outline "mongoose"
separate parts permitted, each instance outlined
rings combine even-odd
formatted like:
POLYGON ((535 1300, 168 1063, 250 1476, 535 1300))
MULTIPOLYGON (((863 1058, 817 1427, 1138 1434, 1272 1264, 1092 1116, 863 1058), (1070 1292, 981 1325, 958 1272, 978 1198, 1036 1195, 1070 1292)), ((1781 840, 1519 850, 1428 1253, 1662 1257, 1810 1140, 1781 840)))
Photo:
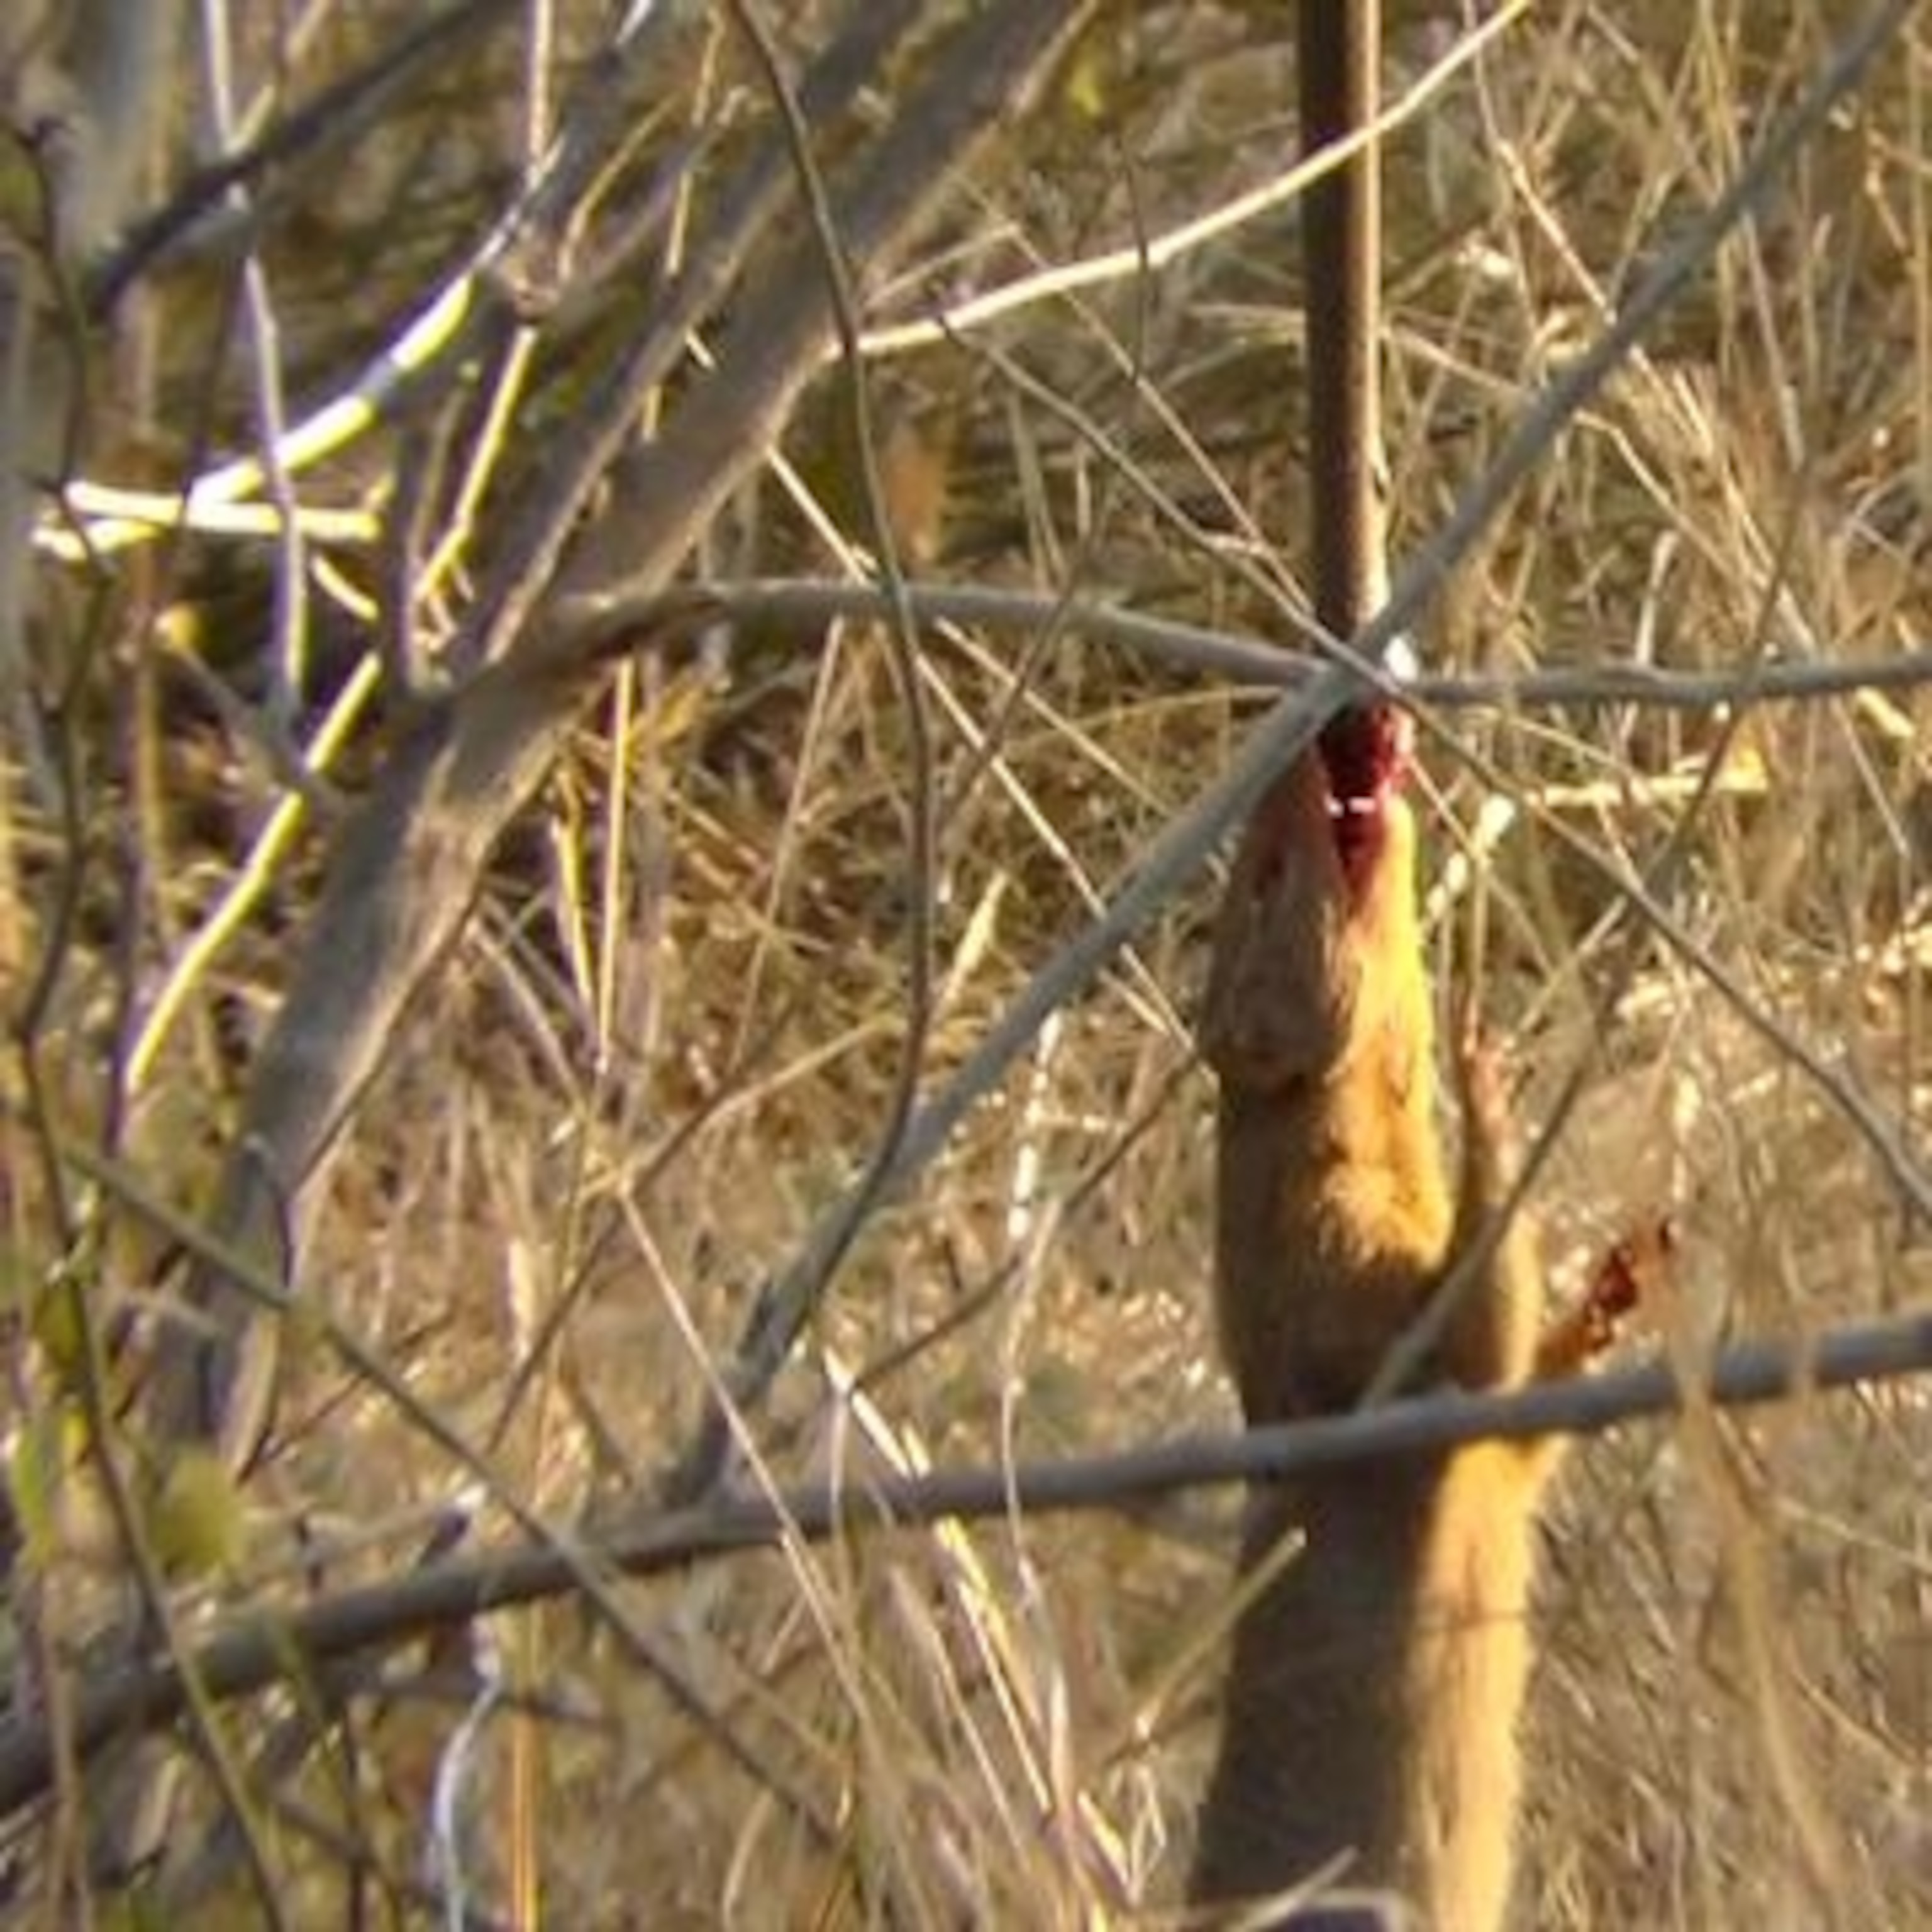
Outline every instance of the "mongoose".
MULTIPOLYGON (((1368 707, 1349 716, 1300 761, 1249 829, 1225 904, 1202 1039, 1220 1081, 1216 1301, 1221 1344, 1251 1424, 1345 1412, 1360 1401, 1389 1352, 1510 1190, 1510 1135, 1494 1068, 1479 1048, 1462 1054, 1463 1153, 1456 1183, 1438 1130, 1433 1016, 1418 914, 1414 818, 1400 789, 1408 746, 1396 714, 1368 707)), ((1275 1892, 1320 1874, 1401 1893, 1432 1932, 1493 1932, 1508 1906, 1519 1772, 1516 1726, 1531 1653, 1527 1618, 1538 1510, 1560 1450, 1554 1444, 1498 1444, 1337 1468, 1255 1492, 1240 1554, 1244 1571, 1274 1557, 1284 1535, 1301 1542, 1238 1622, 1226 1688, 1223 1735, 1202 1814, 1192 1892, 1199 1900, 1223 1900, 1275 1892)), ((1532 1234, 1518 1216, 1462 1293, 1424 1378, 1474 1390, 1501 1389, 1576 1366, 1602 1340, 1601 1308, 1539 1343, 1544 1288, 1532 1234)))
MULTIPOLYGON (((1542 1336, 1543 1284, 1532 1234, 1517 1216, 1492 1240, 1510 1190, 1512 1149, 1496 1072, 1480 1048, 1462 1046, 1462 1153, 1457 1174, 1440 1137, 1432 1004, 1418 918, 1414 817, 1402 790, 1410 757, 1408 720, 1372 698, 1343 712, 1275 788, 1248 825, 1222 912, 1202 1034, 1219 1080, 1215 1304, 1221 1346, 1251 1424, 1344 1412, 1357 1406, 1438 1288, 1454 1282, 1455 1302, 1415 1380, 1492 1390, 1577 1366, 1602 1340, 1630 1284, 1612 1271, 1579 1318, 1542 1336)), ((1255 1897, 1317 1881, 1402 1894, 1430 1932, 1496 1932, 1508 1905, 1537 1514, 1559 1452, 1555 1444, 1493 1444, 1353 1466, 1256 1489, 1250 1498, 1241 1568, 1276 1566, 1235 1628, 1219 1754, 1202 1808, 1192 1894, 1203 1903, 1255 1897)), ((1330 638, 1357 637, 1384 591, 1378 454, 1378 173, 1372 143, 1311 182, 1302 206, 1308 315, 1306 383, 1312 605, 1330 638)), ((1296 11, 1299 109, 1308 153, 1360 134, 1374 122, 1380 26, 1376 0, 1304 0, 1296 11)), ((1298 1926, 1364 1922, 1319 1906, 1290 1915, 1298 1926)))

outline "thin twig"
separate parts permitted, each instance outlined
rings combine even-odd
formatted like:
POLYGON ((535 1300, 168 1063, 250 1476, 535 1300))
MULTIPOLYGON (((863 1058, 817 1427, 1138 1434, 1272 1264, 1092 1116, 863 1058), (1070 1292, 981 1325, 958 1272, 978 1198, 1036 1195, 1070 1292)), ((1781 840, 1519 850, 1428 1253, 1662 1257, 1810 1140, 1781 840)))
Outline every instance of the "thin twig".
MULTIPOLYGON (((586 499, 619 454, 645 397, 682 354, 694 295, 674 294, 584 407, 583 432, 560 443, 496 554, 499 566, 458 646, 461 662, 493 667, 459 706, 436 716, 398 747, 366 804, 344 825, 282 1011, 257 1060, 217 1222, 227 1246, 273 1253, 289 1204, 296 1207, 382 1057, 398 1018, 460 931, 495 838, 543 775, 562 734, 590 694, 584 681, 519 674, 526 619, 544 595, 586 499)), ((692 386, 638 466, 639 499, 625 509, 626 547, 645 578, 664 584, 724 500, 762 456, 836 334, 809 238, 735 292, 742 314, 758 321, 734 335, 714 375, 692 386)), ((1085 9, 1075 0, 1052 7, 1008 0, 969 16, 906 96, 902 118, 854 155, 836 197, 839 230, 854 257, 877 272, 909 239, 942 194, 950 166, 996 126, 1078 24, 1085 9)), ((219 1431, 239 1455, 260 1434, 273 1337, 217 1272, 197 1272, 190 1298, 209 1310, 224 1339, 213 1350, 174 1334, 152 1383, 155 1426, 177 1439, 219 1431)), ((694 250, 692 288, 716 295, 778 217, 776 190, 754 195, 761 218, 694 250)), ((882 61, 889 46, 861 37, 834 42, 836 74, 807 76, 803 98, 844 104, 870 68, 854 65, 856 44, 882 61)), ((889 10, 868 7, 861 16, 869 34, 889 10)))
MULTIPOLYGON (((563 117, 565 130, 527 185, 458 271, 418 309, 350 382, 290 428, 272 451, 272 460, 291 476, 359 442, 397 411, 404 398, 450 376, 494 335, 512 333, 519 324, 512 304, 548 296, 548 267, 586 190, 606 163, 610 140, 621 132, 651 71, 649 57, 655 46, 640 33, 610 50, 611 57, 594 67, 563 117)), ((258 494, 266 482, 262 460, 250 454, 234 458, 191 479, 181 492, 186 516, 258 494)), ((768 209, 777 168, 748 176, 720 224, 736 242, 731 218, 756 220, 768 209)), ((88 534, 97 554, 152 540, 157 531, 146 523, 98 525, 88 534)), ((742 264, 734 246, 721 246, 716 272, 728 280, 742 264)))
MULTIPOLYGON (((265 262, 251 236, 241 264, 242 310, 248 338, 254 413, 265 494, 277 517, 275 567, 272 574, 273 636, 268 661, 268 710, 277 729, 286 730, 300 710, 308 674, 309 613, 305 544, 293 479, 279 454, 287 437, 288 419, 282 329, 265 262)), ((202 76, 214 145, 219 154, 230 154, 236 145, 231 27, 226 0, 202 0, 201 10, 202 76)), ((225 200, 244 224, 251 213, 251 196, 238 182, 227 190, 225 200)))
MULTIPOLYGON (((650 1672, 678 1709, 717 1742, 725 1755, 816 1830, 823 1828, 808 1793, 747 1745, 661 1640, 616 1596, 610 1574, 573 1528, 556 1521, 528 1501, 490 1450, 476 1445, 442 1410, 423 1398, 382 1352, 341 1323, 325 1307, 308 1312, 316 1333, 362 1388, 374 1391, 536 1544, 549 1548, 573 1578, 581 1600, 638 1666, 650 1672)), ((80 1142, 59 1142, 62 1159, 126 1209, 180 1246, 196 1267, 214 1274, 256 1310, 284 1315, 295 1306, 293 1298, 241 1253, 225 1248, 121 1166, 80 1142)), ((158 1580, 149 1592, 153 1601, 165 1609, 158 1580)), ((196 1714, 200 1712, 201 1688, 190 1684, 196 1714)), ((44 1130, 50 1147, 58 1141, 50 1128, 44 1130)))
MULTIPOLYGON (((804 189, 843 357, 868 531, 890 617, 883 632, 905 722, 907 777, 906 977, 903 1030, 895 1078, 874 1150, 846 1198, 843 1226, 826 1244, 815 1293, 822 1299, 878 1200, 888 1191, 903 1138, 917 1102, 934 1014, 934 904, 938 887, 935 782, 932 733, 922 681, 917 623, 911 609, 881 472, 869 381, 860 352, 860 320, 855 280, 827 188, 812 152, 810 130, 766 26, 752 0, 727 0, 766 75, 804 189)), ((717 1414, 706 1426, 722 1440, 725 1420, 717 1414)))
POLYGON ((431 57, 447 61, 464 38, 520 4, 520 0, 458 0, 418 20, 364 66, 334 82, 257 138, 200 170, 180 184, 165 205, 138 223, 90 278, 86 293, 88 310, 97 318, 107 316, 134 280, 150 271, 236 189, 261 184, 265 176, 315 150, 345 140, 385 107, 431 57))
POLYGON ((1078 292, 1156 272, 1288 203, 1368 146, 1405 126, 1447 84, 1484 52, 1528 9, 1529 0, 1511 0, 1475 27, 1386 110, 1345 140, 1296 164, 1222 206, 1164 232, 1100 255, 1051 267, 969 298, 921 320, 878 328, 868 332, 862 344, 868 357, 881 357, 945 344, 1035 304, 1058 301, 1078 292))

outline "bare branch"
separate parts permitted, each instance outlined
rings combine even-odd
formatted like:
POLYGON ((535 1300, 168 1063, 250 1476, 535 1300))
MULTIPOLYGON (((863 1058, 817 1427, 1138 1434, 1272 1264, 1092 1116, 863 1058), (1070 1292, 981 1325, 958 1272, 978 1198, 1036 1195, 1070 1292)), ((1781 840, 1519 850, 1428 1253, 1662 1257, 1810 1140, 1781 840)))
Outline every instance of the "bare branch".
MULTIPOLYGON (((1932 647, 1876 658, 1782 662, 1709 672, 1685 671, 1642 662, 1605 662, 1523 674, 1420 675, 1396 688, 1396 701, 1444 711, 1499 708, 1520 712, 1607 706, 1700 712, 1745 704, 1822 702, 1867 692, 1908 692, 1932 683, 1932 647)), ((1302 689, 1321 668, 1319 659, 1272 640, 1136 611, 1122 605, 974 584, 910 582, 905 587, 911 613, 920 623, 1019 633, 1062 632, 1141 656, 1173 669, 1260 690, 1302 689)), ((890 613, 884 586, 843 580, 776 578, 693 583, 664 593, 613 585, 560 599, 544 614, 543 651, 560 673, 610 658, 632 640, 703 622, 796 625, 802 638, 839 620, 883 620, 890 613)))
POLYGON ((1284 170, 1217 208, 1128 247, 1041 271, 956 303, 934 316, 874 328, 867 333, 862 345, 868 357, 884 357, 950 341, 1036 304, 1059 301, 1082 292, 1161 270, 1286 204, 1373 142, 1384 140, 1415 118, 1432 98, 1488 50, 1528 11, 1528 0, 1511 0, 1471 29, 1400 98, 1366 124, 1318 154, 1303 156, 1284 170))
POLYGON ((87 302, 95 316, 106 316, 132 284, 166 257, 237 188, 260 188, 272 172, 343 142, 370 121, 433 58, 446 59, 466 37, 512 11, 515 0, 454 0, 420 19, 363 68, 337 81, 255 140, 196 172, 178 187, 166 204, 137 224, 89 279, 87 302))
MULTIPOLYGON (((489 850, 547 769, 561 734, 590 694, 584 680, 515 675, 517 644, 555 572, 584 501, 623 446, 644 397, 680 355, 692 320, 674 299, 670 326, 649 328, 584 408, 583 430, 534 481, 523 528, 514 532, 457 652, 458 662, 503 668, 400 746, 368 802, 344 827, 288 995, 256 1064, 216 1223, 222 1238, 246 1254, 280 1258, 286 1220, 377 1066, 400 1015, 461 928, 489 850)), ((626 551, 640 581, 666 583, 721 502, 760 458, 836 334, 832 311, 808 241, 772 261, 738 303, 747 324, 652 446, 624 508, 626 551)), ((880 271, 942 195, 952 167, 1012 106, 1081 18, 1080 4, 1043 7, 1010 1, 974 15, 939 54, 891 130, 856 157, 834 192, 839 232, 854 260, 880 271)), ((218 1273, 200 1271, 191 1286, 225 1339, 214 1351, 174 1334, 157 1370, 152 1414, 170 1436, 224 1435, 232 1454, 245 1455, 260 1431, 272 1363, 272 1331, 218 1273)), ((698 278, 708 290, 719 268, 707 250, 698 278)), ((865 9, 868 29, 886 10, 865 9)))
MULTIPOLYGON (((652 1515, 622 1532, 578 1541, 574 1554, 529 1544, 424 1569, 405 1579, 337 1596, 273 1622, 256 1615, 195 1651, 191 1670, 211 1702, 240 1698, 352 1653, 402 1642, 434 1628, 574 1589, 583 1562, 635 1577, 659 1574, 705 1558, 801 1538, 821 1541, 866 1524, 900 1526, 1136 1505, 1212 1485, 1264 1482, 1380 1457, 1442 1453, 1480 1441, 1601 1434, 1630 1420, 1676 1415, 1692 1403, 1735 1409, 1906 1378, 1932 1368, 1932 1315, 1922 1314, 1846 1328, 1796 1343, 1754 1342, 1725 1349, 1701 1381, 1688 1381, 1664 1361, 1496 1395, 1441 1394, 1402 1401, 1371 1411, 1236 1434, 1176 1439, 1119 1453, 866 1481, 852 1475, 768 1496, 730 1496, 704 1507, 652 1515)), ((129 1727, 158 1728, 182 1714, 188 1694, 180 1670, 149 1661, 100 1677, 81 1690, 72 1714, 74 1748, 86 1756, 129 1727)), ((54 1741, 44 1724, 16 1718, 0 1727, 0 1816, 43 1796, 52 1778, 54 1741)))
MULTIPOLYGON (((1419 621, 1450 574, 1581 410, 1714 253, 1726 235, 1762 202, 1778 175, 1849 92, 1911 10, 1911 0, 1886 0, 1859 25, 1715 202, 1653 266, 1590 349, 1552 380, 1509 434, 1486 472, 1463 495, 1448 520, 1405 565, 1382 608, 1350 646, 1338 639, 1323 642, 1336 662, 1255 728, 1228 770, 1160 835, 1111 908, 1046 961, 948 1082, 914 1116, 902 1142, 886 1186, 902 1190, 936 1156, 955 1127, 1001 1080, 1049 1016, 1085 988, 1122 946, 1204 868, 1213 851, 1330 718, 1367 686, 1399 700, 1403 688, 1379 667, 1391 643, 1419 621)), ((728 1372, 728 1388, 741 1406, 756 1399, 782 1366, 844 1246, 853 1195, 849 1191, 820 1216, 790 1263, 764 1285, 728 1372)), ((722 1469, 728 1431, 714 1415, 670 1477, 668 1495, 680 1500, 704 1493, 722 1469)))
MULTIPOLYGON (((860 352, 860 325, 853 270, 797 100, 784 75, 775 45, 752 0, 727 0, 767 76, 806 194, 849 386, 850 406, 869 527, 890 616, 884 633, 905 724, 908 798, 905 888, 907 967, 898 1066, 876 1145, 850 1196, 842 1240, 848 1252, 877 1200, 887 1191, 898 1149, 917 1100, 933 1016, 933 931, 937 864, 933 738, 918 663, 919 639, 886 499, 868 377, 860 352)), ((820 1279, 822 1293, 837 1263, 835 1254, 820 1279)))

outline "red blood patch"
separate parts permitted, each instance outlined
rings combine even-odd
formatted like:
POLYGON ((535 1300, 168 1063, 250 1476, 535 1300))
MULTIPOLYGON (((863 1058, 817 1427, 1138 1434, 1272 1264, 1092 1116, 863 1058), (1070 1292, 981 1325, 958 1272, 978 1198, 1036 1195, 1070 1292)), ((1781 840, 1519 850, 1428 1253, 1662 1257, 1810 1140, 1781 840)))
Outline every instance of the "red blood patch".
POLYGON ((1382 846, 1388 802, 1406 777, 1412 754, 1412 727, 1406 713, 1392 705, 1355 706, 1340 713, 1324 728, 1318 741, 1329 791, 1328 806, 1339 858, 1352 887, 1361 888, 1382 846))

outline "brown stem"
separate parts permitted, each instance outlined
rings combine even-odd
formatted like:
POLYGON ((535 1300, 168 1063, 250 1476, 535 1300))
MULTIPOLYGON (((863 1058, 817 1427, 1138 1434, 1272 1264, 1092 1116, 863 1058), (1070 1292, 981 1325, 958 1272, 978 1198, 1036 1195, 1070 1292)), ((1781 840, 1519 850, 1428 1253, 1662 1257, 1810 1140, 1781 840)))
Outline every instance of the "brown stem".
MULTIPOLYGON (((1378 374, 1380 194, 1378 158, 1372 146, 1310 185, 1302 208, 1308 383, 1308 468, 1312 520, 1311 566, 1316 618, 1332 636, 1350 639, 1381 603, 1384 578, 1376 472, 1380 444, 1378 374)), ((1305 149, 1312 154, 1367 126, 1377 112, 1379 0, 1301 0, 1298 11, 1299 108, 1305 149)))

